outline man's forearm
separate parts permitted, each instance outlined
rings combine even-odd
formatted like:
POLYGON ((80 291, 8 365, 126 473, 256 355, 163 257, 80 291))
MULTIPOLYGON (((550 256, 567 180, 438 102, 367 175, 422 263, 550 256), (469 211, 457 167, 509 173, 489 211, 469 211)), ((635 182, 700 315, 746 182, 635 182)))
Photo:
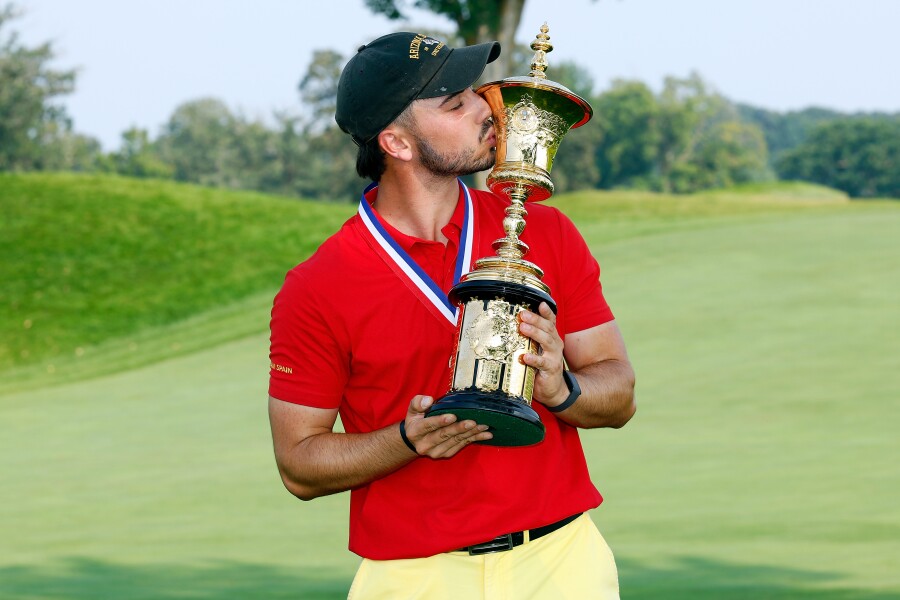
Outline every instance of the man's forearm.
POLYGON ((581 396, 571 406, 555 415, 571 425, 584 428, 612 427, 616 428, 624 426, 636 411, 634 396, 635 374, 629 362, 612 359, 591 364, 573 372, 581 388, 581 396))
POLYGON ((324 432, 306 437, 279 457, 279 470, 286 488, 297 497, 306 500, 355 488, 385 476, 407 464, 418 457, 403 443, 397 424, 373 432, 358 434, 324 432))
POLYGON ((492 436, 485 425, 480 425, 471 420, 458 421, 453 414, 425 417, 434 399, 429 396, 417 395, 411 400, 404 424, 406 438, 402 437, 399 422, 368 433, 332 433, 337 411, 298 406, 270 397, 269 406, 277 464, 285 487, 297 497, 306 500, 359 487, 389 474, 420 456, 436 459, 450 458, 471 443, 489 440, 492 436))

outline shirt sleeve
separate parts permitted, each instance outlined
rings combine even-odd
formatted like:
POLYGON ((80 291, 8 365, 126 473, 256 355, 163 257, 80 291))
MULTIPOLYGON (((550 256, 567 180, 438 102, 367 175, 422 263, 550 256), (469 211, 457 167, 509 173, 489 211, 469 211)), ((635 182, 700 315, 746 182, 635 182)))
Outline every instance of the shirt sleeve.
POLYGON ((561 278, 562 290, 561 299, 565 304, 564 321, 560 329, 565 334, 584 330, 613 320, 614 316, 603 294, 600 279, 600 266, 590 251, 584 239, 571 220, 561 212, 557 211, 560 229, 561 251, 559 257, 561 272, 566 274, 561 278))
POLYGON ((271 319, 269 396, 277 399, 318 408, 339 408, 349 372, 349 351, 329 324, 337 322, 328 315, 328 304, 306 280, 301 272, 296 269, 288 273, 284 285, 274 299, 271 319))

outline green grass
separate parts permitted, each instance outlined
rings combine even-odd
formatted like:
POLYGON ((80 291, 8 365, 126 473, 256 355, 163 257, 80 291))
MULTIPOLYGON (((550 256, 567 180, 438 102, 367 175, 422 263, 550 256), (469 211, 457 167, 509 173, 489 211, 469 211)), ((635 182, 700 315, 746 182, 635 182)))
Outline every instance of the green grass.
POLYGON ((814 211, 691 231, 676 231, 599 246, 610 299, 617 312, 638 373, 639 410, 634 422, 621 431, 586 436, 593 472, 609 500, 598 513, 623 562, 623 579, 634 597, 737 598, 885 598, 900 595, 900 512, 897 501, 900 485, 898 429, 900 425, 900 358, 897 353, 897 333, 900 329, 900 211, 896 205, 853 206, 837 211, 814 211))
POLYGON ((266 335, 258 335, 212 349, 95 380, 0 397, 0 419, 3 423, 0 504, 0 598, 311 598, 310 589, 340 590, 356 563, 346 550, 348 498, 343 494, 303 506, 283 490, 273 461, 266 412, 266 335))
POLYGON ((4 282, 0 291, 0 373, 13 366, 41 364, 46 375, 51 376, 68 357, 84 358, 95 346, 148 329, 176 323, 210 309, 220 308, 274 287, 298 258, 308 256, 323 238, 352 213, 352 207, 293 201, 256 194, 182 185, 170 182, 71 174, 0 174, 0 281, 4 282))
MULTIPOLYGON (((605 289, 625 336, 638 376, 638 414, 626 428, 582 434, 594 478, 607 500, 593 515, 618 557, 624 599, 884 599, 900 597, 900 469, 896 465, 900 449, 900 362, 896 342, 900 324, 900 204, 887 202, 854 202, 810 193, 795 201, 769 189, 674 197, 627 193, 571 195, 554 199, 578 223, 601 262, 605 289)), ((348 494, 301 503, 282 490, 273 462, 265 408, 267 351, 266 310, 274 289, 257 291, 180 322, 149 326, 102 343, 96 355, 120 361, 115 373, 77 382, 77 368, 90 356, 60 358, 56 373, 67 372, 69 383, 49 386, 43 362, 18 366, 0 376, 21 378, 0 397, 0 598, 344 598, 358 560, 346 550, 348 494), (130 364, 125 349, 140 356, 130 364)), ((300 216, 295 224, 301 236, 311 220, 300 216)))

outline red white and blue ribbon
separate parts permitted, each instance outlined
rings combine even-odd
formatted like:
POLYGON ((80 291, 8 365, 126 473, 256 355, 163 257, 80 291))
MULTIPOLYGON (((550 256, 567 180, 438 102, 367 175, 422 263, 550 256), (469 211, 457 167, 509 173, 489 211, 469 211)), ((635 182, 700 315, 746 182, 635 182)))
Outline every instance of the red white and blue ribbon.
MULTIPOLYGON (((399 269, 394 269, 409 279, 413 289, 419 291, 421 301, 429 303, 455 327, 457 322, 458 310, 449 300, 446 294, 408 254, 381 224, 365 196, 370 191, 378 186, 374 182, 364 190, 358 211, 363 223, 386 256, 399 269)), ((465 199, 464 216, 453 280, 453 285, 459 282, 461 276, 469 272, 472 258, 473 230, 474 213, 469 191, 463 183, 459 181, 465 199)))

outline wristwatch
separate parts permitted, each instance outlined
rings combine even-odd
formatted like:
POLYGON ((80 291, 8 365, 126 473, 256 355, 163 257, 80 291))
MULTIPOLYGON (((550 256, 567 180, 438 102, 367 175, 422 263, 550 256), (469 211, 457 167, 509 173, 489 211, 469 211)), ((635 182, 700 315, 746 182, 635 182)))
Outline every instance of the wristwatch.
POLYGON ((581 396, 581 389, 574 375, 567 370, 563 370, 562 375, 567 387, 569 391, 569 396, 561 404, 551 407, 548 406, 547 409, 552 412, 557 413, 567 409, 581 396))

